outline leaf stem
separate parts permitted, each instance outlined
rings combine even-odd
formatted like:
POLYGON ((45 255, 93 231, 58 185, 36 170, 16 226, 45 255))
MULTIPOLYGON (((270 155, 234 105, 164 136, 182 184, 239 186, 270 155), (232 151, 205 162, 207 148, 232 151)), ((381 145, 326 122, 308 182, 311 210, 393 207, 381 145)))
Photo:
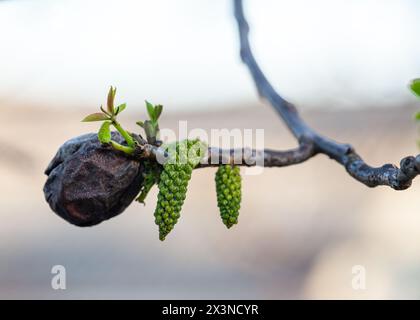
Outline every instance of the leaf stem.
POLYGON ((120 123, 115 120, 117 119, 112 119, 112 124, 125 140, 127 142, 128 146, 132 148, 135 146, 135 142, 132 136, 126 131, 121 127, 120 123))
POLYGON ((127 154, 131 155, 133 154, 135 149, 133 147, 129 146, 125 146, 118 143, 112 140, 109 142, 113 148, 119 151, 121 151, 127 154))

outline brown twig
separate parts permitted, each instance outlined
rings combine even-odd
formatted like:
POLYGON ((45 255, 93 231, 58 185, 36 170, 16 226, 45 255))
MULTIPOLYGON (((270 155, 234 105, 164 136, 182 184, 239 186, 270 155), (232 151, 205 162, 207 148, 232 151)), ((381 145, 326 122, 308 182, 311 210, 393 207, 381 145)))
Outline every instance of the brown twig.
POLYGON ((260 96, 268 101, 271 105, 279 114, 286 124, 289 129, 298 140, 301 148, 303 140, 308 145, 312 145, 312 151, 304 160, 298 152, 291 157, 297 157, 296 161, 289 159, 289 163, 299 163, 308 159, 318 153, 324 154, 335 160, 346 168, 347 171, 352 177, 370 187, 381 185, 389 186, 397 190, 402 190, 408 188, 411 184, 412 179, 420 173, 420 154, 416 157, 409 156, 401 160, 399 168, 391 164, 386 164, 377 168, 367 165, 349 144, 339 143, 321 135, 316 132, 311 128, 301 119, 295 106, 279 95, 268 81, 255 59, 251 49, 248 36, 249 32, 249 26, 244 15, 242 0, 234 0, 234 11, 239 31, 240 45, 240 55, 242 60, 248 68, 254 81, 260 96))
MULTIPOLYGON (((388 186, 396 190, 402 190, 410 187, 412 181, 420 172, 420 154, 416 157, 410 156, 403 158, 400 163, 400 168, 392 164, 386 164, 380 167, 372 167, 366 164, 356 152, 351 145, 340 143, 321 135, 308 126, 299 115, 296 107, 279 95, 269 82, 260 68, 252 52, 249 41, 249 27, 244 14, 242 0, 234 0, 234 11, 239 31, 241 59, 248 68, 254 81, 260 96, 269 102, 278 113, 297 140, 299 144, 297 148, 284 151, 268 150, 236 149, 226 150, 209 147, 208 156, 196 168, 204 168, 230 163, 245 166, 251 166, 262 165, 268 167, 282 167, 301 163, 320 153, 328 156, 344 166, 348 173, 354 178, 369 187, 383 185, 388 186)), ((146 158, 162 156, 162 149, 144 142, 135 152, 135 157, 146 158)))

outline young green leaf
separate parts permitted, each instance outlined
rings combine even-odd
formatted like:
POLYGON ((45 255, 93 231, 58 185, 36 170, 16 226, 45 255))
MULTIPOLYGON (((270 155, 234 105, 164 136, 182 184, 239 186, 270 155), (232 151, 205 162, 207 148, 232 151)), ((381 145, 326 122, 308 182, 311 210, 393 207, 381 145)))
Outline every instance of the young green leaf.
POLYGON ((151 120, 154 121, 156 120, 155 111, 155 109, 153 105, 146 100, 145 102, 146 102, 147 111, 151 120))
POLYGON ((110 114, 114 114, 114 101, 116 92, 116 88, 113 88, 111 85, 109 92, 108 91, 107 105, 107 109, 110 114))
POLYGON ((150 144, 154 144, 156 141, 156 127, 153 125, 152 121, 146 120, 144 124, 144 129, 146 134, 147 140, 150 144))
POLYGON ((161 105, 156 105, 155 108, 155 113, 156 121, 157 121, 162 112, 163 108, 163 106, 161 105))
POLYGON ((144 128, 144 122, 142 121, 137 121, 136 124, 143 128, 144 128))
POLYGON ((152 136, 153 136, 155 132, 155 128, 152 123, 151 121, 147 120, 146 120, 144 124, 144 128, 145 130, 147 135, 152 136))
POLYGON ((116 115, 122 112, 126 107, 126 103, 123 103, 116 107, 116 111, 115 113, 116 115))
POLYGON ((101 143, 106 144, 104 143, 109 143, 111 139, 111 133, 110 128, 111 122, 109 121, 105 121, 101 126, 98 133, 98 138, 101 143))
POLYGON ((106 114, 102 113, 94 113, 85 117, 82 121, 82 122, 86 122, 101 121, 108 120, 109 118, 106 114))
POLYGON ((416 112, 414 116, 415 120, 420 120, 420 111, 416 112))
POLYGON ((410 88, 415 95, 419 97, 420 97, 420 79, 416 79, 412 80, 412 81, 410 85, 410 88))

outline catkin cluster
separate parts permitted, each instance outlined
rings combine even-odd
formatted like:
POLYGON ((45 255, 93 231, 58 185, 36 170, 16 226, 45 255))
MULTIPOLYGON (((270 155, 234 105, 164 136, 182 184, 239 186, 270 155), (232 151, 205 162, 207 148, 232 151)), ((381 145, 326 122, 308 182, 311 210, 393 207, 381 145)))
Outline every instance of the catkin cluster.
POLYGON ((198 140, 184 140, 165 147, 169 157, 163 166, 163 170, 161 174, 158 186, 159 190, 157 206, 154 214, 155 218, 155 222, 159 227, 159 238, 162 242, 172 229, 179 219, 182 206, 186 197, 188 183, 191 178, 192 171, 199 162, 203 154, 203 144, 198 140))
POLYGON ((241 198, 241 181, 240 170, 238 166, 227 165, 223 165, 218 168, 215 178, 216 183, 217 199, 218 205, 223 222, 227 228, 231 228, 233 225, 238 223, 238 218, 240 206, 241 198))

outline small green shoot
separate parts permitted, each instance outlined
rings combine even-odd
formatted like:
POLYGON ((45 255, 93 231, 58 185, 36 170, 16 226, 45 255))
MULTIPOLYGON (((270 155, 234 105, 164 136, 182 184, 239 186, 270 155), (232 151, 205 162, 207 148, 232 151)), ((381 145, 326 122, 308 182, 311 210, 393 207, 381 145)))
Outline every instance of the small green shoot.
MULTIPOLYGON (((103 144, 108 144, 114 149, 129 155, 133 155, 138 145, 142 144, 142 140, 141 136, 133 135, 129 132, 125 130, 117 120, 117 116, 126 109, 126 102, 115 106, 116 88, 111 86, 108 92, 107 98, 106 109, 100 106, 100 112, 91 114, 85 117, 82 122, 90 122, 101 121, 103 122, 98 131, 98 140, 103 144), (122 145, 113 140, 112 141, 111 127, 112 125, 121 135, 124 138, 127 145, 122 145)), ((158 121, 163 109, 162 105, 154 105, 146 100, 146 108, 149 119, 144 121, 138 121, 137 124, 144 129, 149 144, 157 145, 157 139, 159 135, 159 126, 158 121)), ((159 165, 145 160, 145 167, 148 167, 147 172, 144 176, 144 181, 140 193, 136 199, 139 202, 144 204, 144 201, 151 188, 158 183, 161 169, 159 165)))
POLYGON ((125 103, 121 104, 116 107, 114 107, 115 98, 116 94, 116 88, 111 86, 108 93, 107 100, 107 106, 106 111, 102 106, 100 107, 101 113, 94 113, 87 116, 81 121, 83 122, 104 121, 98 133, 98 138, 100 142, 105 144, 109 143, 116 149, 124 152, 128 154, 133 154, 135 146, 135 142, 133 138, 127 131, 123 129, 121 125, 117 120, 117 115, 123 111, 126 107, 125 103), (111 139, 110 125, 112 125, 121 135, 125 140, 128 146, 124 146, 119 144, 111 139))
POLYGON ((420 97, 420 79, 414 79, 410 84, 410 88, 413 93, 417 96, 420 97))
POLYGON ((99 130, 98 134, 98 138, 101 143, 105 144, 110 143, 111 139, 111 135, 110 128, 111 122, 109 121, 104 121, 99 130))
POLYGON ((141 121, 137 121, 136 124, 143 128, 146 134, 147 141, 151 144, 155 144, 157 140, 159 137, 159 129, 158 120, 161 114, 163 109, 163 105, 154 105, 149 102, 146 99, 145 104, 146 102, 146 107, 149 118, 149 120, 141 121))

